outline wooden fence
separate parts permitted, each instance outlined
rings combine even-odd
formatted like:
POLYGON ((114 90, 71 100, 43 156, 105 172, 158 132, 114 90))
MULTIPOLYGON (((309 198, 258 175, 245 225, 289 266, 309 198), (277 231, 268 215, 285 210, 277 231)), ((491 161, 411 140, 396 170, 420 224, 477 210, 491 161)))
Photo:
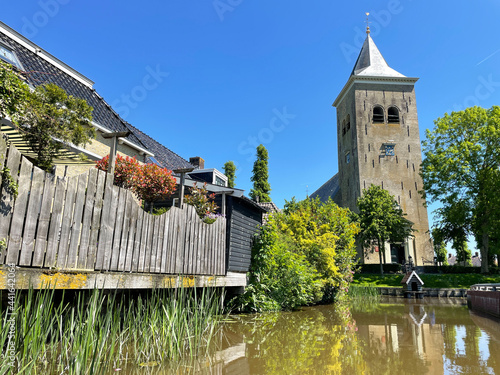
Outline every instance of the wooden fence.
POLYGON ((0 167, 6 166, 14 180, 18 182, 19 191, 16 199, 6 185, 6 181, 2 181, 0 213, 0 240, 5 239, 8 245, 0 255, 0 264, 13 264, 24 267, 53 268, 63 270, 80 270, 197 275, 224 275, 226 271, 226 219, 220 217, 214 224, 206 224, 197 215, 193 207, 185 205, 184 209, 173 207, 166 213, 159 216, 151 215, 140 208, 130 191, 114 186, 106 173, 93 168, 81 175, 69 178, 62 178, 49 174, 34 166, 11 145, 9 149, 0 135, 0 167))

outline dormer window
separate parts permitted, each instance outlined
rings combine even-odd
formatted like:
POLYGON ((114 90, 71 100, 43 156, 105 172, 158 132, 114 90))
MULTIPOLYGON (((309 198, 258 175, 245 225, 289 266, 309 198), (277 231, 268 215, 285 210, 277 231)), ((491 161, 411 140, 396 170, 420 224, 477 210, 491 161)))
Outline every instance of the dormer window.
POLYGON ((373 123, 383 123, 384 121, 384 111, 382 107, 380 106, 375 106, 373 110, 373 123))
POLYGON ((391 123, 398 123, 400 122, 399 115, 399 110, 395 107, 390 107, 388 110, 388 122, 391 123))
POLYGON ((20 63, 12 49, 3 44, 0 44, 0 58, 6 62, 15 66, 20 69, 22 69, 22 67, 20 63))

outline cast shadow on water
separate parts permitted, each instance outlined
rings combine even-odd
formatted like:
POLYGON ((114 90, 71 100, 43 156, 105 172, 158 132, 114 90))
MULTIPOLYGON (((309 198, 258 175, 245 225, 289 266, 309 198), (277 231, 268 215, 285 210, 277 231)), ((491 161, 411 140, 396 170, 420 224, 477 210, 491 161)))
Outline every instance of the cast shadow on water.
POLYGON ((303 308, 299 311, 246 315, 232 315, 224 322, 214 343, 212 354, 208 357, 178 365, 174 368, 144 368, 139 372, 126 373, 170 374, 335 374, 391 374, 395 373, 414 374, 500 374, 500 360, 496 354, 500 352, 500 322, 470 313, 462 299, 440 299, 408 300, 397 298, 388 298, 375 303, 355 303, 350 306, 328 305, 303 308))

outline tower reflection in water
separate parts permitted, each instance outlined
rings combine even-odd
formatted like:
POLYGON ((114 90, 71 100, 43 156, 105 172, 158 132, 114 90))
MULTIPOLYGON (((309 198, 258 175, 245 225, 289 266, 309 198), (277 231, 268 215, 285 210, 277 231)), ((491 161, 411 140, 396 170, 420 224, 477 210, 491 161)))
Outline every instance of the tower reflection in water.
POLYGON ((223 332, 223 347, 219 347, 218 362, 223 374, 301 374, 356 373, 453 374, 457 373, 476 374, 500 374, 500 322, 471 314, 462 300, 444 300, 430 299, 421 301, 397 299, 395 303, 383 303, 373 308, 352 310, 352 318, 347 322, 340 318, 332 305, 306 308, 298 312, 240 316, 236 316, 233 322, 225 326, 223 332))

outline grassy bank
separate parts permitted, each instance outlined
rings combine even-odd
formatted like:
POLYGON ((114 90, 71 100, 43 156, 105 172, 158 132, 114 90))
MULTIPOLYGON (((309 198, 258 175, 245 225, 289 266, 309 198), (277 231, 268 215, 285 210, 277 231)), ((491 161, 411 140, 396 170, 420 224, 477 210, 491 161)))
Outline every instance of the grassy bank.
MULTIPOLYGON (((463 274, 418 274, 424 283, 424 287, 431 288, 454 288, 467 289, 474 284, 485 283, 500 283, 500 275, 463 274)), ((377 274, 363 274, 354 274, 353 285, 363 286, 392 287, 401 287, 402 274, 387 274, 383 275, 377 274)))
POLYGON ((53 290, 33 291, 17 294, 13 313, 2 306, 0 344, 3 348, 0 373, 47 374, 100 374, 124 366, 180 361, 203 354, 217 331, 222 311, 222 299, 214 290, 208 289, 199 291, 182 289, 174 290, 159 290, 141 294, 125 294, 107 293, 100 291, 84 292, 62 295, 53 290), (5 356, 5 348, 9 347, 9 340, 15 352, 15 368, 9 368, 10 361, 5 356), (15 319, 14 337, 9 338, 10 325, 9 320, 13 315, 15 319))

